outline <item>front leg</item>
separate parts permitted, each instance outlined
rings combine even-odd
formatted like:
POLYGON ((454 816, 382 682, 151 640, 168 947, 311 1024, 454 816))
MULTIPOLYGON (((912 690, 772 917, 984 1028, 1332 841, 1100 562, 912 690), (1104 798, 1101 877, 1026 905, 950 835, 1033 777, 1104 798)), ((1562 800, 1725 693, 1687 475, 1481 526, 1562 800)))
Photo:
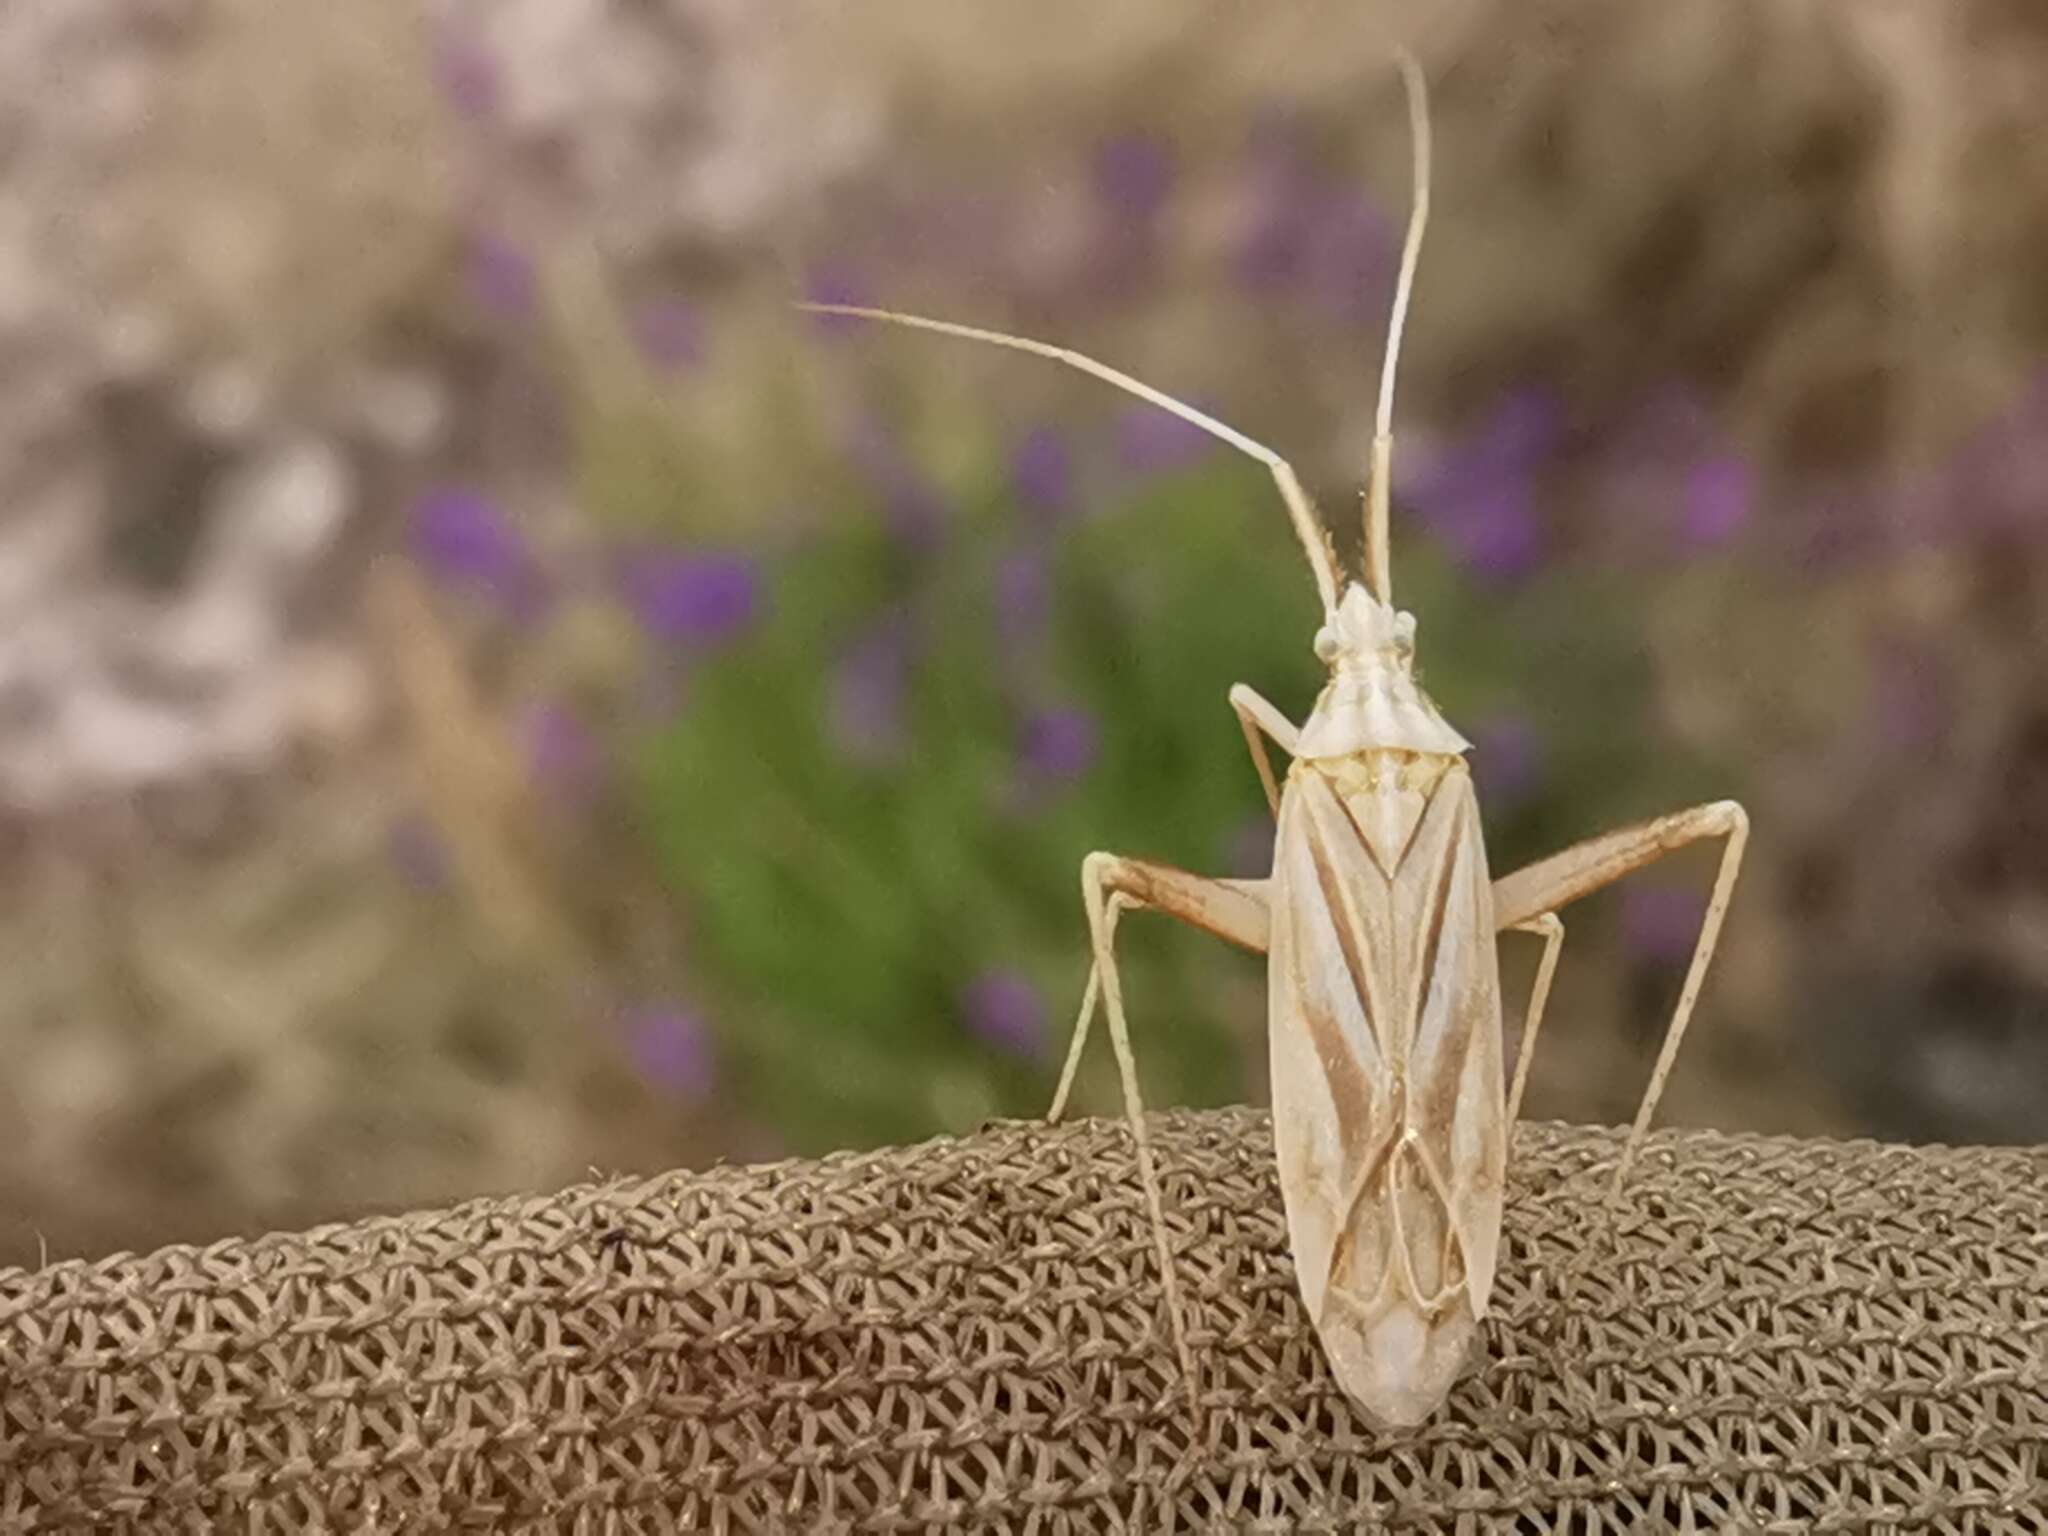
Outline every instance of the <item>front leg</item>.
POLYGON ((1270 737, 1292 756, 1296 750, 1299 732, 1280 710, 1247 685, 1237 684, 1229 692, 1229 702, 1240 723, 1269 803, 1269 809, 1278 816, 1279 790, 1263 737, 1270 737))
MULTIPOLYGON (((1746 844, 1749 822, 1743 807, 1729 800, 1696 807, 1589 840, 1499 879, 1492 888, 1498 928, 1523 927, 1642 868, 1674 850, 1718 836, 1727 840, 1692 959, 1654 1068, 1614 1174, 1609 1204, 1617 1199, 1667 1081, 1713 956, 1746 844)), ((1517 1064, 1517 1084, 1523 1079, 1532 1030, 1517 1064)))

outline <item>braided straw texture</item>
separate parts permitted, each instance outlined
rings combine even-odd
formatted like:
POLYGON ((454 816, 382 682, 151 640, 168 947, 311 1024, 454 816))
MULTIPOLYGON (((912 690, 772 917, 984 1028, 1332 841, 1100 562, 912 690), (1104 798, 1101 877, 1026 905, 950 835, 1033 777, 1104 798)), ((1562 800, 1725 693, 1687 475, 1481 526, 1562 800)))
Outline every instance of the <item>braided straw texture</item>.
POLYGON ((1669 1133, 1656 1136, 1612 1226, 1599 1213, 1618 1132, 1530 1123, 1517 1134, 1502 1268, 1481 1350, 1446 1408, 1414 1432, 1375 1434, 1333 1389, 1295 1293, 1265 1115, 1231 1110, 1153 1118, 1200 1372, 1203 1422, 1191 1425, 1170 1346, 1128 1135, 1118 1122, 1016 1125, 906 1149, 601 1185, 288 1235, 0 1274, 0 1529, 756 1531, 2048 1531, 2048 1151, 1918 1149, 1669 1133))

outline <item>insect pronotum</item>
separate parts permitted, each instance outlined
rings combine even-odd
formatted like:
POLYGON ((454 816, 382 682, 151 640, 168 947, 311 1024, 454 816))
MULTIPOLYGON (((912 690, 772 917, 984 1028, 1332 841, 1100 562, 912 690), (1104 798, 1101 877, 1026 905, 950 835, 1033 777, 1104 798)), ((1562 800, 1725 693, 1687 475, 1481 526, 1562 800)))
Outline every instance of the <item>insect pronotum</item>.
POLYGON ((1720 932, 1747 838, 1747 815, 1731 800, 1702 805, 1594 838, 1493 881, 1490 877, 1464 739, 1446 723, 1414 677, 1412 615, 1393 608, 1387 549, 1393 379, 1428 205, 1430 138, 1425 88, 1417 65, 1401 56, 1413 138, 1415 190, 1385 350, 1365 508, 1364 571, 1350 578, 1291 467, 1268 447, 1107 365, 1046 342, 888 311, 828 304, 804 307, 914 327, 1040 354, 1100 378, 1196 425, 1268 466, 1307 557, 1324 613, 1313 645, 1330 676, 1301 726, 1243 684, 1228 693, 1277 824, 1270 877, 1220 880, 1103 851, 1084 859, 1081 882, 1094 959, 1049 1120, 1062 1116, 1098 1002, 1106 1012, 1166 1292, 1172 1337, 1192 1411, 1200 1413, 1195 1371, 1128 1032, 1113 939, 1125 910, 1153 908, 1267 957, 1272 1113, 1279 1177, 1299 1290, 1338 1384, 1370 1417, 1389 1426, 1419 1423, 1447 1398, 1487 1308, 1499 1248, 1506 1153, 1564 934, 1558 910, 1684 845, 1724 837, 1725 849, 1684 983, 1608 1191, 1618 1199, 1680 1047, 1720 932), (1497 935, 1513 928, 1544 938, 1512 1084, 1505 1088, 1497 935), (1267 738, 1292 758, 1284 780, 1274 777, 1267 738))

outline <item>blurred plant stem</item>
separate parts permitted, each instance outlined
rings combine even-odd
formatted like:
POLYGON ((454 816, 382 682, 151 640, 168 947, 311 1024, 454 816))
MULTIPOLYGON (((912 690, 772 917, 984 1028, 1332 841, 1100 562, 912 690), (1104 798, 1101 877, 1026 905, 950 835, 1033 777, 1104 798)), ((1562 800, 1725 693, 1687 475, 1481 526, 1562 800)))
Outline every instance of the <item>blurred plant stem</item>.
POLYGON ((482 703, 420 577, 406 563, 383 559, 370 572, 365 608, 383 646, 409 747, 412 789, 450 850, 453 872, 489 941, 504 959, 566 1002, 577 984, 595 977, 597 967, 549 883, 535 833, 544 819, 527 780, 523 760, 507 739, 502 714, 482 703))

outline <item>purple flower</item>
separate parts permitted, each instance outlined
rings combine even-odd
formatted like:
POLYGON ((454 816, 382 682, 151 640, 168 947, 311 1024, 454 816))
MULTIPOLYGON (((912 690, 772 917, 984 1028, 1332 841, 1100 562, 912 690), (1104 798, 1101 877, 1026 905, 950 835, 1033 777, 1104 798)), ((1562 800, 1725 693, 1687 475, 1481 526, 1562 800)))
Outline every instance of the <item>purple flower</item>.
POLYGON ((1545 539, 1536 497, 1537 474, 1561 435, 1561 412, 1549 394, 1525 389, 1506 398, 1481 428, 1414 479, 1408 488, 1422 518, 1449 544, 1467 568, 1497 581, 1512 581, 1526 575, 1541 561, 1545 539))
POLYGON ((1509 393, 1467 444, 1467 461, 1472 470, 1525 468, 1546 458, 1558 447, 1563 435, 1563 411, 1555 396, 1543 388, 1526 387, 1509 393))
POLYGON ((621 587, 644 628, 656 639, 674 645, 706 645, 726 641, 753 622, 762 604, 760 576, 754 563, 745 556, 730 553, 653 550, 630 556, 620 576, 621 587))
POLYGON ((1914 472, 1888 485, 1881 499, 1889 508, 1884 521, 1895 548, 1925 548, 1945 542, 1956 531, 1958 511, 1967 513, 1967 498, 1958 492, 1953 474, 1947 466, 1914 472))
POLYGON ((1158 216, 1170 191, 1173 176, 1172 157, 1160 142, 1139 136, 1121 136, 1104 143, 1097 151, 1093 172, 1098 208, 1093 234, 1082 256, 1083 265, 1067 281, 1100 301, 1112 302, 1139 291, 1156 264, 1159 241, 1158 216))
POLYGON ((434 50, 434 74, 442 95, 459 116, 472 120, 489 116, 496 106, 499 83, 499 73, 495 60, 476 40, 451 28, 443 30, 437 38, 434 50))
POLYGON ((936 546, 945 520, 946 504, 939 491, 903 453, 895 438, 878 419, 864 417, 856 426, 848 451, 883 498, 891 533, 906 547, 923 550, 936 546))
POLYGON ((1307 225, 1304 280, 1305 296, 1328 309, 1347 324, 1381 324, 1391 299, 1394 241, 1390 223, 1377 204, 1360 192, 1350 191, 1318 200, 1307 225))
POLYGON ((991 189, 956 184, 910 201, 888 221, 885 246, 872 256, 891 270, 923 269, 929 271, 986 273, 1014 266, 1020 247, 1007 200, 991 189))
POLYGON ((1882 645, 1877 658, 1875 685, 1877 725, 1887 746, 1902 751, 1924 747, 1939 739, 1950 723, 1949 694, 1933 657, 1923 649, 1895 641, 1882 645))
POLYGON ((1240 282, 1263 295, 1293 294, 1336 315, 1345 325, 1384 324, 1399 232, 1378 204, 1347 181, 1335 184, 1318 172, 1299 124, 1276 117, 1256 127, 1243 173, 1250 182, 1249 217, 1234 257, 1240 282))
POLYGON ((607 770, 603 745, 574 712, 558 703, 544 703, 531 710, 525 723, 525 741, 530 772, 542 789, 573 807, 584 807, 601 792, 607 770))
POLYGON ((1478 573, 1507 583, 1528 575, 1541 562, 1543 541, 1533 487, 1529 480, 1505 478, 1472 487, 1462 498, 1439 507, 1435 519, 1466 565, 1478 573))
POLYGON ((1116 438, 1119 459, 1128 470, 1141 475, 1161 475, 1184 469, 1204 458, 1215 445, 1215 440, 1201 428, 1165 410, 1147 405, 1126 408, 1117 417, 1116 438))
POLYGON ((1689 385, 1667 381, 1636 402, 1625 419, 1617 446, 1622 456, 1663 468, 1705 456, 1716 444, 1713 416, 1689 385))
POLYGON ((1752 475, 1748 465, 1732 454, 1719 454, 1702 459, 1693 466, 1687 478, 1682 531, 1686 543, 1697 550, 1718 546, 1738 534, 1749 520, 1753 496, 1752 475))
POLYGON ((1738 535, 1751 519, 1755 482, 1750 467, 1728 447, 1707 407, 1685 386, 1669 385, 1658 389, 1630 410, 1613 439, 1604 468, 1606 496, 1623 531, 1655 531, 1683 553, 1714 549, 1738 535), (1671 505, 1674 486, 1678 492, 1676 506, 1671 505))
POLYGON ((2037 531, 2043 526, 2040 510, 2048 501, 2048 402, 2048 370, 2044 370, 2010 407, 1964 442, 1947 467, 1944 499, 1972 525, 1972 531, 2037 531))
POLYGON ((716 1085, 716 1069, 712 1042, 702 1019, 674 1002, 645 1005, 628 1010, 621 1023, 627 1050, 643 1076, 659 1088, 691 1102, 707 1100, 716 1085))
POLYGON ((487 311, 506 319, 523 318, 532 311, 536 285, 532 260, 526 253, 505 238, 489 233, 480 233, 472 238, 470 253, 470 284, 474 296, 487 311))
POLYGON ((394 822, 389 831, 389 851, 394 864, 403 880, 418 890, 434 890, 447 885, 450 873, 448 853, 440 837, 429 821, 419 815, 407 815, 394 822))
POLYGON ((1094 166, 1094 184, 1101 199, 1133 222, 1152 219, 1163 207, 1172 189, 1175 168, 1170 150, 1157 139, 1141 134, 1126 134, 1109 138, 1097 148, 1094 166))
MULTIPOLYGON (((814 268, 805 287, 806 298, 811 303, 860 306, 871 306, 873 301, 866 283, 850 266, 838 263, 827 263, 814 268)), ((827 336, 842 335, 866 327, 869 323, 853 317, 836 315, 811 315, 810 319, 817 331, 827 336)))
POLYGON ((634 323, 635 338, 642 355, 661 368, 672 371, 692 368, 702 360, 705 342, 702 318, 694 306, 678 298, 670 297, 650 302, 637 312, 634 323))
POLYGON ((412 514, 412 546, 415 557, 436 581, 448 586, 483 590, 514 611, 529 612, 540 593, 540 576, 523 537, 497 502, 483 493, 467 487, 443 487, 425 493, 415 502, 412 514))
POLYGON ((1069 708, 1037 712, 1025 722, 1019 756, 1028 775, 1040 781, 1069 782, 1082 777, 1094 763, 1098 746, 1098 731, 1094 717, 1084 710, 1069 708))
POLYGON ((1042 1057, 1047 1043, 1047 1017, 1045 1001, 1031 980, 1010 969, 986 970, 966 987, 961 998, 961 1010, 970 1034, 1010 1054, 1031 1058, 1042 1057))
POLYGON ((1542 778, 1542 744, 1532 724, 1520 714, 1502 712, 1477 723, 1471 733, 1474 744, 1472 770, 1484 802, 1495 811, 1510 811, 1526 802, 1542 778))
POLYGON ((905 748, 903 711, 912 653, 908 616, 899 611, 888 615, 853 644, 835 666, 828 704, 831 733, 841 751, 856 761, 873 764, 897 759, 905 748))
POLYGON ((1235 258, 1241 282, 1257 290, 1269 291, 1294 285, 1308 269, 1309 222, 1305 209, 1315 194, 1313 177, 1298 126, 1290 120, 1270 116, 1254 126, 1245 172, 1252 184, 1252 216, 1235 258))
POLYGON ((1868 559, 1881 549, 1882 495, 1877 489, 1845 477, 1829 476, 1810 479, 1784 505, 1779 516, 1792 557, 1805 571, 1815 575, 1842 570, 1868 559))
POLYGON ((1014 449, 1011 458, 1011 477, 1016 496, 1026 507, 1052 517, 1064 515, 1072 509, 1074 492, 1072 457, 1066 438, 1052 427, 1040 426, 1027 433, 1014 449))
POLYGON ((1620 929, 1625 947, 1644 960, 1658 964, 1676 964, 1689 958, 1695 948, 1706 906, 1704 895, 1684 887, 1652 881, 1636 881, 1624 886, 1620 929))
POLYGON ((1035 640, 1044 627, 1051 596, 1050 575, 1044 555, 1035 549, 1025 548, 1008 553, 997 565, 995 601, 997 625, 1008 654, 1013 655, 1035 640))

